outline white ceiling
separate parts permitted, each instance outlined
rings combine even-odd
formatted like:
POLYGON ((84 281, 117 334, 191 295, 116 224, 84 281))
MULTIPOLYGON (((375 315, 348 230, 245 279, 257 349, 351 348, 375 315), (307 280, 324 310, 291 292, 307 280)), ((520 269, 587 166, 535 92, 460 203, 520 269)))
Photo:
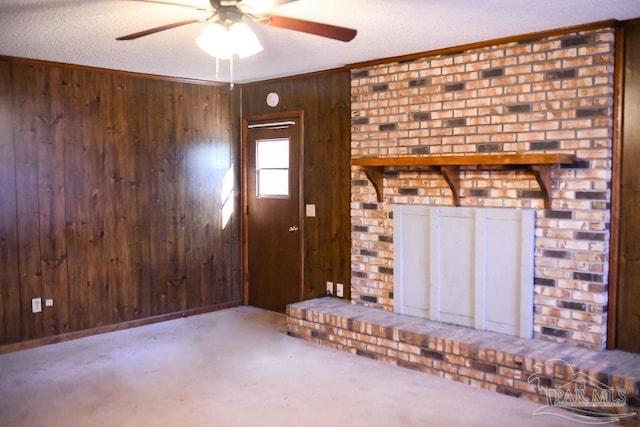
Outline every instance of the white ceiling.
MULTIPOLYGON (((358 34, 352 42, 345 43, 293 31, 251 24, 265 49, 260 54, 234 62, 234 81, 241 83, 324 70, 365 61, 426 51, 469 43, 611 19, 621 20, 640 17, 640 0, 300 0, 279 7, 273 13, 358 29, 358 34)), ((198 23, 130 41, 115 41, 117 37, 160 25, 201 16, 201 12, 190 8, 128 0, 0 0, 0 55, 30 58, 175 77, 215 80, 215 60, 196 47, 195 39, 206 25, 198 23)), ((226 61, 221 62, 220 81, 229 81, 229 67, 226 61)), ((207 0, 173 0, 182 3, 204 6, 208 4, 207 0)))

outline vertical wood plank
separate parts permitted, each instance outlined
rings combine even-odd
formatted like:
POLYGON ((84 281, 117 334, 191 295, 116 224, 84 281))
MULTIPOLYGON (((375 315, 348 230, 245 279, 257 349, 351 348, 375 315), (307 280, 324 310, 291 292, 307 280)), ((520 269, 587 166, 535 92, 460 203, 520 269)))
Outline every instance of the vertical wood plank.
POLYGON ((60 334, 69 331, 68 291, 66 238, 65 185, 65 175, 62 98, 63 80, 62 69, 52 66, 36 74, 36 109, 38 113, 35 125, 37 138, 38 174, 38 198, 43 310, 44 336, 60 334), (54 303, 52 307, 46 307, 44 303, 46 299, 52 299, 54 303))
MULTIPOLYGON (((351 243, 350 205, 351 198, 350 189, 343 189, 345 180, 350 181, 351 171, 350 161, 351 155, 351 81, 349 72, 330 73, 333 98, 329 108, 324 110, 322 121, 332 120, 333 126, 326 126, 330 133, 331 156, 327 160, 335 170, 332 183, 332 196, 329 208, 332 213, 332 241, 323 243, 332 247, 331 257, 336 276, 350 283, 351 273, 350 251, 351 243)), ((345 298, 351 298, 351 287, 346 285, 345 298)))
POLYGON ((128 254, 127 236, 128 216, 126 198, 126 130, 124 91, 124 78, 117 74, 101 80, 101 92, 110 99, 105 105, 104 152, 104 164, 105 170, 103 184, 106 212, 105 219, 105 241, 107 253, 107 278, 108 282, 110 322, 120 322, 133 319, 132 312, 137 304, 135 287, 126 282, 126 274, 128 254))
POLYGON ((15 128, 14 135, 15 141, 17 212, 19 245, 18 252, 20 271, 20 287, 22 338, 24 340, 39 338, 44 336, 42 313, 31 313, 31 299, 42 296, 40 242, 40 234, 38 196, 38 138, 36 120, 41 113, 36 109, 35 82, 44 71, 42 67, 13 64, 12 69, 15 128))
POLYGON ((190 145, 185 149, 186 155, 185 160, 186 164, 185 175, 185 220, 187 225, 185 239, 185 267, 187 276, 186 289, 187 307, 197 306, 201 302, 200 281, 200 265, 198 261, 200 257, 201 249, 197 241, 197 234, 201 226, 198 216, 199 205, 197 196, 202 190, 200 186, 201 167, 206 162, 205 157, 204 143, 201 139, 201 121, 197 114, 198 98, 199 94, 197 90, 187 96, 187 114, 191 116, 191 128, 189 132, 190 145))
POLYGON ((233 91, 226 88, 217 89, 222 93, 222 100, 228 99, 227 117, 223 117, 217 124, 217 128, 229 128, 224 140, 230 147, 232 168, 229 172, 233 181, 233 212, 228 226, 228 243, 231 254, 231 264, 225 284, 228 295, 227 301, 241 301, 243 297, 242 282, 243 267, 242 246, 242 209, 241 205, 242 193, 241 177, 242 169, 241 159, 242 155, 241 142, 242 138, 241 125, 241 118, 238 112, 242 111, 242 91, 237 90, 233 91))
MULTIPOLYGON (((227 180, 234 179, 226 174, 235 172, 231 170, 232 160, 231 147, 228 143, 230 136, 228 127, 223 125, 230 122, 229 110, 225 108, 216 108, 212 113, 209 125, 214 138, 216 166, 212 176, 215 187, 214 191, 215 195, 212 220, 215 225, 212 230, 214 241, 219 242, 218 252, 214 266, 215 294, 216 302, 233 300, 234 296, 230 286, 233 260, 231 246, 233 239, 233 226, 229 223, 223 224, 222 212, 223 204, 227 199, 223 199, 222 189, 225 176, 227 180)), ((230 105, 230 94, 228 89, 218 89, 212 95, 216 101, 217 106, 230 105)))
POLYGON ((13 131, 13 102, 11 70, 11 64, 7 61, 0 60, 0 220, 0 345, 21 341, 21 330, 20 313, 21 309, 20 298, 18 251, 18 234, 16 195, 16 172, 13 131))
POLYGON ((163 150, 164 142, 165 114, 164 87, 170 83, 153 81, 148 83, 149 87, 146 110, 148 115, 147 122, 147 131, 149 143, 149 162, 150 174, 149 178, 150 208, 148 213, 149 223, 149 238, 151 299, 151 309, 150 314, 154 315, 167 312, 167 299, 166 286, 167 264, 165 219, 166 215, 164 192, 164 175, 165 171, 163 150))
MULTIPOLYGON (((324 78, 306 82, 304 89, 296 85, 296 92, 305 94, 308 100, 314 99, 319 102, 308 103, 305 101, 303 123, 305 137, 302 145, 303 153, 303 181, 302 186, 304 194, 300 203, 312 203, 316 205, 316 211, 318 215, 314 218, 300 217, 305 225, 304 229, 303 256, 304 297, 309 298, 316 297, 324 292, 321 284, 328 280, 333 282, 335 287, 337 283, 344 283, 334 269, 333 257, 328 254, 334 251, 330 244, 326 247, 328 257, 323 255, 323 238, 331 240, 331 227, 333 214, 327 215, 331 210, 331 204, 334 181, 336 177, 323 171, 330 158, 330 144, 326 128, 322 122, 322 110, 327 107, 325 102, 330 101, 330 85, 324 78), (323 186, 323 197, 312 197, 309 191, 323 186), (317 282, 311 278, 325 278, 317 282), (313 135, 313 140, 307 140, 308 135, 313 135)), ((343 286, 343 295, 348 294, 350 286, 343 286)))
POLYGON ((86 86, 88 78, 87 72, 74 69, 69 72, 68 85, 63 98, 63 107, 65 114, 64 127, 64 141, 66 205, 67 223, 66 233, 68 264, 69 298, 68 302, 70 313, 70 330, 75 331, 88 328, 93 325, 89 320, 90 312, 88 308, 92 284, 89 280, 88 251, 90 234, 89 223, 89 214, 92 191, 90 184, 93 171, 89 155, 89 140, 85 139, 85 118, 87 121, 86 126, 90 126, 88 110, 89 98, 86 86))
POLYGON ((116 131, 114 121, 115 110, 114 106, 117 98, 114 80, 115 76, 108 75, 99 77, 97 82, 100 99, 106 101, 100 103, 98 124, 100 128, 96 129, 101 140, 102 152, 99 185, 102 202, 102 232, 102 247, 103 251, 101 265, 105 281, 102 289, 105 293, 106 298, 103 302, 101 323, 107 324, 116 322, 118 318, 118 304, 120 259, 118 253, 116 238, 119 209, 116 195, 120 188, 120 174, 117 168, 117 147, 114 142, 116 131))
POLYGON ((185 239, 185 181, 184 130, 186 126, 184 112, 183 84, 173 83, 165 86, 164 100, 166 116, 164 121, 165 129, 163 150, 164 156, 164 184, 163 189, 165 197, 167 215, 165 219, 167 273, 166 275, 167 311, 171 312, 186 309, 185 239))
POLYGON ((202 97, 207 95, 198 88, 193 88, 190 98, 189 113, 192 118, 192 123, 190 136, 191 142, 186 154, 186 184, 185 197, 187 230, 186 231, 186 247, 187 303, 188 307, 211 304, 211 295, 212 281, 202 276, 212 261, 208 245, 204 244, 210 237, 211 225, 208 221, 207 212, 207 201, 213 201, 214 197, 212 191, 214 184, 207 181, 207 175, 212 166, 211 140, 208 132, 204 130, 206 103, 202 97))
POLYGON ((150 307, 151 301, 150 291, 149 230, 148 214, 149 210, 149 180, 148 141, 146 134, 146 125, 147 121, 146 106, 148 94, 146 81, 138 78, 126 78, 125 83, 126 103, 125 107, 126 117, 126 175, 127 193, 126 197, 128 217, 126 234, 127 252, 125 283, 127 288, 131 289, 130 299, 135 296, 136 302, 129 300, 131 309, 126 313, 133 318, 149 317, 151 311, 150 307))
POLYGON ((637 336, 640 326, 640 224, 637 220, 637 213, 640 208, 640 170, 637 166, 640 161, 640 84, 640 52, 637 47, 640 42, 640 24, 636 23, 624 27, 625 41, 623 122, 622 139, 620 206, 619 220, 620 234, 617 298, 617 313, 611 313, 616 316, 616 349, 640 353, 640 341, 637 336))
POLYGON ((110 304, 111 303, 107 273, 108 251, 106 243, 105 218, 107 210, 105 192, 105 132, 108 126, 107 111, 109 99, 108 94, 108 88, 103 87, 102 80, 109 77, 95 73, 87 73, 86 96, 88 100, 85 121, 88 125, 83 127, 83 135, 88 151, 88 166, 91 171, 89 176, 88 231, 87 260, 88 264, 88 286, 84 308, 85 320, 89 327, 94 327, 110 323, 111 319, 110 304))

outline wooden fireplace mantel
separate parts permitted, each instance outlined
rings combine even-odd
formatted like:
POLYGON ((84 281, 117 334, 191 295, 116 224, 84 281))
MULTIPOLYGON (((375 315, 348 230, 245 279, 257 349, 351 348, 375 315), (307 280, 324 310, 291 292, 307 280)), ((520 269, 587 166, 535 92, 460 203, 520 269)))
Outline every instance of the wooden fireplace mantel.
POLYGON ((414 169, 425 167, 435 168, 440 172, 451 189, 455 206, 460 206, 460 191, 459 170, 461 166, 527 166, 532 170, 543 193, 545 208, 550 208, 551 204, 550 196, 551 184, 551 167, 555 165, 574 163, 574 154, 558 153, 550 153, 532 154, 526 153, 524 154, 483 154, 461 155, 388 157, 373 157, 351 158, 351 165, 362 166, 369 180, 375 188, 378 202, 383 202, 383 175, 386 167, 408 167, 414 169))

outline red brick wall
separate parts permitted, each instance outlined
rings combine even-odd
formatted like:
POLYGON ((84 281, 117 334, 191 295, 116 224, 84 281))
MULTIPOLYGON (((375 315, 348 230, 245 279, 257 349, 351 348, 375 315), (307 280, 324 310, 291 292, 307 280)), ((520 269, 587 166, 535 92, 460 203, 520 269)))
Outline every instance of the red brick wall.
MULTIPOLYGON (((492 46, 405 62, 397 62, 352 70, 352 156, 441 155, 475 153, 563 152, 575 154, 578 160, 573 165, 553 168, 552 208, 545 211, 539 187, 532 173, 524 169, 466 168, 461 169, 461 205, 536 209, 534 333, 536 337, 599 349, 605 346, 609 242, 614 52, 614 33, 611 28, 492 46)), ((352 281, 352 302, 393 311, 393 203, 411 203, 433 205, 452 205, 451 191, 438 172, 396 171, 385 175, 384 202, 377 203, 374 190, 360 167, 352 167, 352 281)))

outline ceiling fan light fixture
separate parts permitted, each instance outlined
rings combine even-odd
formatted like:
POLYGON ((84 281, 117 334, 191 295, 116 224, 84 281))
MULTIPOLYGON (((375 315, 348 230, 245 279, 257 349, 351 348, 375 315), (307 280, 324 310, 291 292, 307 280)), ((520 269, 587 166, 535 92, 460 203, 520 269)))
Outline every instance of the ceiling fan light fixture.
POLYGON ((231 50, 229 32, 222 25, 215 23, 217 24, 209 24, 196 40, 197 45, 208 54, 219 59, 230 59, 232 54, 231 50))
POLYGON ((248 25, 242 22, 238 22, 231 25, 229 29, 230 41, 231 39, 232 52, 236 54, 241 58, 245 58, 258 53, 263 50, 263 47, 255 34, 248 25))
POLYGON ((200 36, 196 40, 197 45, 208 54, 217 58, 226 60, 231 59, 232 55, 237 55, 241 58, 245 58, 258 53, 264 49, 255 34, 247 24, 240 22, 236 22, 227 29, 223 25, 216 23, 208 25, 200 36))

